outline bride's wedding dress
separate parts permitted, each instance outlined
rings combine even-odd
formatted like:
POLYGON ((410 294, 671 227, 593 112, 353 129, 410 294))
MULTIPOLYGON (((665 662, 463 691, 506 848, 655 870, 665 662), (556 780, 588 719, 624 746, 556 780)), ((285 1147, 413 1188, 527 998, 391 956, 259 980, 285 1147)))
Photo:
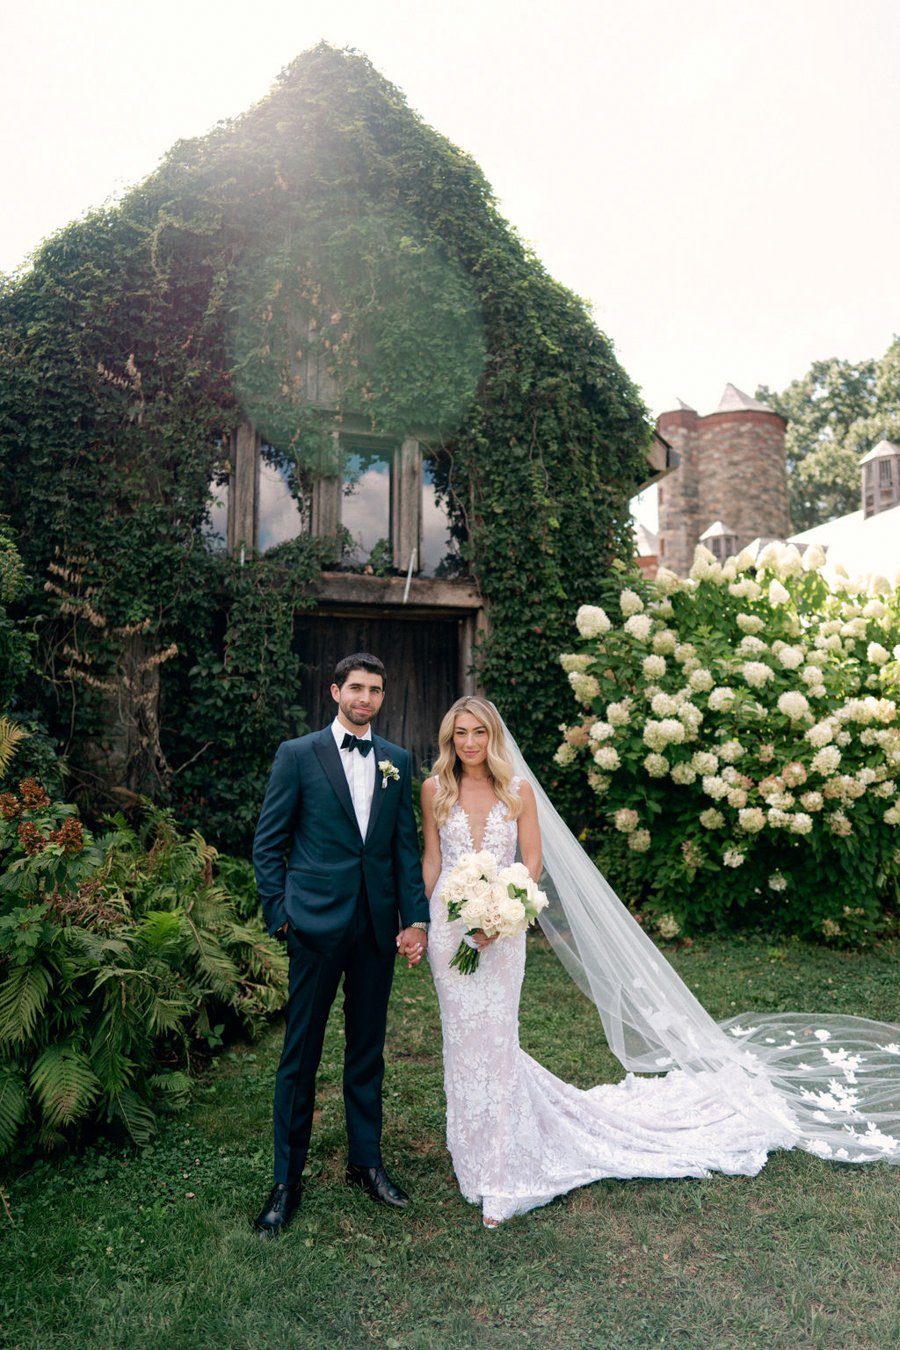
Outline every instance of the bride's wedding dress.
MULTIPOLYGON (((499 801, 490 812, 480 842, 473 839, 468 818, 458 801, 440 831, 442 870, 432 894, 428 954, 437 990, 442 1018, 448 1145, 462 1194, 493 1220, 505 1220, 597 1179, 705 1177, 712 1171, 753 1176, 763 1167, 769 1150, 798 1146, 845 1161, 900 1160, 900 1140, 885 1135, 877 1122, 900 1119, 900 1073, 883 1079, 883 1060, 900 1062, 897 1028, 851 1018, 840 1019, 846 1043, 833 1046, 828 1020, 781 1014, 774 1037, 764 1018, 747 1027, 735 1021, 720 1028, 708 1016, 614 896, 585 896, 586 875, 565 878, 581 888, 577 901, 540 919, 565 965, 597 1005, 611 1046, 625 1067, 652 1071, 653 1077, 626 1076, 620 1083, 581 1090, 558 1079, 519 1047, 518 1010, 525 960, 525 936, 496 941, 483 951, 477 971, 465 976, 449 965, 465 930, 464 920, 449 921, 440 895, 444 876, 463 854, 486 849, 505 867, 515 859, 517 830, 499 801), (866 1069, 859 1040, 879 1053, 875 1121, 863 1118, 855 1085, 866 1069), (590 925, 603 923, 603 942, 598 946, 590 925), (599 914, 611 899, 622 914, 599 914)), ((587 865, 592 887, 603 880, 569 834, 562 853, 554 831, 563 825, 537 784, 545 853, 558 890, 566 864, 587 865)))

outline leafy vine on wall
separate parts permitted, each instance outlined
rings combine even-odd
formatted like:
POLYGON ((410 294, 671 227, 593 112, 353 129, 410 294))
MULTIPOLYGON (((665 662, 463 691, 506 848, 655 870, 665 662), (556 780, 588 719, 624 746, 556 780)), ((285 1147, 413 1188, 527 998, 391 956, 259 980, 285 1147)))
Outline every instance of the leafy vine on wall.
POLYGON ((572 616, 616 556, 632 554, 626 502, 645 473, 649 426, 637 392, 580 300, 552 280, 500 216, 484 176, 468 157, 423 123, 365 58, 322 45, 295 60, 261 104, 202 138, 177 144, 157 171, 116 205, 76 222, 42 245, 29 272, 5 282, 0 297, 0 505, 12 521, 32 586, 26 604, 39 637, 41 676, 19 693, 48 719, 96 790, 117 763, 111 786, 170 798, 185 818, 219 837, 228 827, 228 804, 240 803, 245 839, 275 740, 303 726, 292 624, 329 549, 311 538, 239 567, 203 546, 209 485, 234 427, 248 419, 309 477, 335 469, 333 428, 352 415, 382 435, 416 434, 424 441, 489 614, 490 629, 478 655, 482 680, 537 763, 549 771, 567 690, 554 654, 568 643, 572 616), (158 751, 141 732, 119 768, 122 735, 101 692, 76 679, 66 652, 77 635, 84 668, 117 682, 117 698, 129 702, 121 680, 123 632, 138 631, 148 653, 172 652, 158 670, 158 751), (78 566, 103 627, 65 609, 61 595, 42 589, 52 563, 78 566))

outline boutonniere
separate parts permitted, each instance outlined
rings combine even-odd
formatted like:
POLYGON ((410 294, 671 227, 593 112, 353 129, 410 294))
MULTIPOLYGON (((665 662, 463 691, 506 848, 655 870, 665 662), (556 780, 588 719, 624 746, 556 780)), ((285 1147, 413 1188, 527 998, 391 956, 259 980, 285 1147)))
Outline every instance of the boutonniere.
POLYGON ((398 781, 400 774, 396 767, 389 759, 378 761, 378 768, 382 775, 382 780, 381 784, 382 790, 386 789, 389 780, 393 779, 398 781))

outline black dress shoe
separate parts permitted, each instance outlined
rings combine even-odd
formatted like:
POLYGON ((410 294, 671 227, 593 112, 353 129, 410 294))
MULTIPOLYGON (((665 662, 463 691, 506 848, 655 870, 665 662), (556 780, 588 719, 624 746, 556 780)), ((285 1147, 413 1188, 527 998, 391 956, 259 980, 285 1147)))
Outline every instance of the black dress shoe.
POLYGON ((254 1221, 255 1232, 262 1238, 276 1237, 289 1223, 300 1202, 302 1191, 302 1181, 291 1185, 275 1183, 262 1210, 254 1221))
POLYGON ((375 1201, 382 1202, 398 1208, 406 1208, 409 1203, 409 1196, 389 1178, 383 1166, 371 1167, 363 1167, 348 1163, 345 1177, 347 1184, 360 1187, 375 1201))

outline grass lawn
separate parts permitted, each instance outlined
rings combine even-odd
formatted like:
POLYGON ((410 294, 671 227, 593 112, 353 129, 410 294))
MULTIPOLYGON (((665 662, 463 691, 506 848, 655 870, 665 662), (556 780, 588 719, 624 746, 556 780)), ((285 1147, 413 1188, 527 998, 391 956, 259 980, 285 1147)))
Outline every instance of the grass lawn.
MULTIPOLYGON (((270 1186, 272 1077, 281 1043, 277 1026, 259 1044, 226 1053, 201 1086, 191 1110, 167 1120, 153 1145, 140 1152, 99 1142, 79 1155, 35 1163, 25 1175, 7 1177, 15 1224, 0 1217, 0 1346, 36 1350, 64 1347, 197 1348, 380 1346, 396 1350, 468 1347, 592 1347, 598 1350, 674 1346, 711 1350, 754 1349, 895 1350, 900 1342, 900 1188, 897 1168, 837 1166, 800 1153, 774 1155, 760 1177, 595 1184, 489 1233, 458 1194, 444 1144, 438 1013, 429 973, 398 968, 389 1027, 385 1161, 415 1199, 407 1213, 390 1212, 342 1186, 345 1149, 340 1091, 341 1031, 337 1015, 329 1026, 304 1203, 289 1231, 276 1243, 258 1241, 248 1224, 270 1186)), ((670 955, 685 980, 718 1018, 751 1009, 843 1011, 896 1020, 900 946, 845 954, 759 940, 699 941, 670 955)), ((599 1038, 599 1022, 539 937, 531 940, 522 1014, 522 1045, 555 1072, 584 1086, 621 1075, 599 1038)))

